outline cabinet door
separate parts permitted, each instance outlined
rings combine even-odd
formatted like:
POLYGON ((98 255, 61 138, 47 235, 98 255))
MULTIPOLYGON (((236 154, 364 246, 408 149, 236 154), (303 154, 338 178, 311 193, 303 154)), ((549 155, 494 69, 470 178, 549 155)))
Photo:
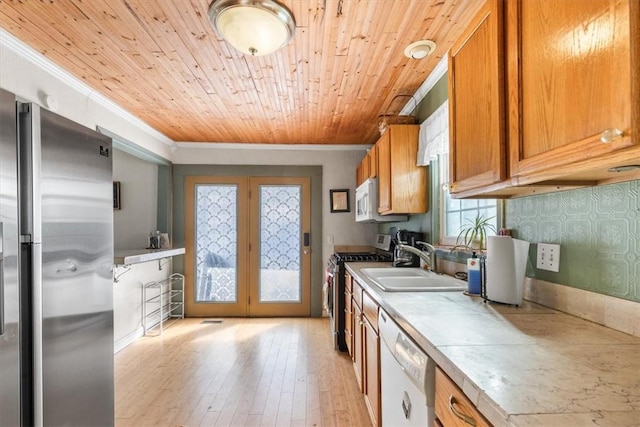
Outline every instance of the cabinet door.
POLYGON ((348 353, 353 360, 353 319, 352 294, 347 288, 344 295, 345 301, 345 340, 348 353))
POLYGON ((427 209, 426 168, 422 166, 417 166, 417 161, 419 130, 419 125, 398 125, 389 127, 390 143, 391 189, 390 187, 391 200, 389 213, 424 213, 427 209))
POLYGON ((378 155, 378 211, 381 213, 385 213, 391 209, 391 160, 390 129, 388 129, 381 137, 376 144, 378 155))
POLYGON ((352 306, 354 315, 353 334, 353 357, 352 355, 354 369, 356 377, 360 389, 363 393, 364 391, 363 362, 363 319, 361 310, 354 299, 352 306))
POLYGON ((487 0, 467 29, 450 50, 448 75, 449 83, 450 147, 450 187, 452 193, 485 186, 503 181, 507 178, 504 84, 503 13, 503 2, 499 0, 487 0))
POLYGON ((507 56, 508 60, 510 169, 512 176, 523 176, 584 160, 601 158, 608 154, 640 143, 636 133, 640 119, 638 96, 640 74, 639 67, 638 40, 640 16, 640 3, 636 0, 562 0, 514 0, 507 3, 507 56), (623 135, 615 137, 616 130, 621 131, 623 135))
POLYGON ((377 332, 366 317, 364 319, 364 343, 363 347, 365 353, 364 357, 365 389, 365 401, 369 411, 374 426, 379 426, 381 421, 380 414, 380 364, 379 347, 380 343, 379 336, 377 332))
POLYGON ((369 160, 369 178, 376 178, 378 175, 378 154, 377 156, 378 150, 377 145, 375 145, 369 150, 368 154, 369 160))
POLYGON ((377 148, 378 168, 378 210, 380 214, 395 214, 424 213, 427 209, 426 167, 417 166, 418 137, 419 125, 390 125, 376 144, 377 148))

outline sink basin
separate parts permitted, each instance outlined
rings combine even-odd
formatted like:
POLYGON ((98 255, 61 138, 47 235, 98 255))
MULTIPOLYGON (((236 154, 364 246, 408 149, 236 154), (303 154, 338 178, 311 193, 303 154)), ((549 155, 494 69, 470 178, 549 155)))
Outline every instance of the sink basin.
POLYGON ((381 277, 372 281, 384 291, 430 291, 434 292, 445 291, 462 291, 467 289, 467 283, 447 276, 438 276, 434 275, 430 277, 409 276, 381 277))
POLYGON ((360 271, 372 280, 375 285, 388 292, 405 292, 409 291, 414 292, 418 291, 422 292, 459 291, 467 290, 467 283, 463 281, 444 275, 440 275, 418 268, 365 268, 360 271))
POLYGON ((365 268, 360 271, 370 278, 375 279, 385 277, 412 277, 419 276, 426 277, 434 275, 433 273, 423 269, 419 268, 365 268))

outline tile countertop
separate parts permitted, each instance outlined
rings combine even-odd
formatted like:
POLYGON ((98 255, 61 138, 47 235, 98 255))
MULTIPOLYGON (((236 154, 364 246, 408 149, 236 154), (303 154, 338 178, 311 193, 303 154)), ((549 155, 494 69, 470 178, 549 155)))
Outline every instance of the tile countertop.
POLYGON ((460 292, 384 292, 359 272, 361 268, 380 267, 382 263, 347 263, 346 268, 366 290, 428 354, 435 362, 463 391, 494 426, 640 426, 640 339, 573 316, 526 301, 519 307, 483 302, 481 298, 467 296, 460 292))

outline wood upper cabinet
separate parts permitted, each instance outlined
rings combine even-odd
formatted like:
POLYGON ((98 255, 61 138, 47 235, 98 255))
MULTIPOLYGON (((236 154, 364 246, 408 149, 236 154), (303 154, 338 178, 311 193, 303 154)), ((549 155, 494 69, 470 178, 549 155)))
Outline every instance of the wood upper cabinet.
POLYGON ((454 193, 497 183, 506 179, 507 175, 506 161, 505 132, 503 22, 503 0, 487 0, 468 28, 450 50, 448 70, 449 95, 450 147, 450 189, 454 193))
POLYGON ((369 178, 375 178, 379 175, 377 173, 378 165, 378 156, 377 158, 378 149, 376 145, 374 145, 369 151, 367 156, 369 159, 369 178))
POLYGON ((427 209, 427 192, 426 167, 417 166, 418 136, 419 125, 390 125, 376 144, 378 164, 378 210, 380 214, 395 214, 424 213, 427 209))
MULTIPOLYGON (((640 145, 638 130, 640 126, 640 4, 637 0, 562 0, 519 0, 508 2, 506 20, 509 102, 509 138, 511 175, 521 177, 591 159, 597 160, 581 169, 592 168, 611 153, 640 145)), ((566 168, 557 172, 580 172, 574 169, 566 168)))
POLYGON ((368 152, 366 156, 362 160, 356 169, 356 182, 357 186, 363 183, 366 179, 371 178, 377 177, 377 168, 378 164, 377 155, 377 146, 374 145, 368 152))
POLYGON ((619 173, 608 171, 612 167, 640 163, 640 2, 636 0, 488 0, 463 35, 454 45, 449 57, 450 141, 451 192, 458 197, 496 196, 504 197, 596 185, 639 178, 640 174, 634 171, 619 173))
POLYGON ((369 176, 370 168, 370 159, 368 155, 366 155, 359 164, 356 169, 356 185, 358 186, 364 182, 369 176))

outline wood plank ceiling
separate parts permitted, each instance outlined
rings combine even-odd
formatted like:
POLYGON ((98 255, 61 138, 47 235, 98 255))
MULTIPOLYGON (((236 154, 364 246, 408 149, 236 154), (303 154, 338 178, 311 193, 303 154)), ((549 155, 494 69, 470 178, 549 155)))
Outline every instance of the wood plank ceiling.
POLYGON ((481 5, 481 0, 281 0, 293 12, 296 22, 296 32, 291 43, 273 55, 259 57, 245 56, 233 49, 215 33, 207 17, 208 0, 0 0, 0 26, 80 79, 175 141, 292 144, 372 144, 378 139, 377 119, 380 114, 398 112, 410 98, 402 95, 413 95, 481 5), (422 60, 407 59, 402 53, 407 45, 421 39, 433 39, 437 44, 437 52, 422 60))

